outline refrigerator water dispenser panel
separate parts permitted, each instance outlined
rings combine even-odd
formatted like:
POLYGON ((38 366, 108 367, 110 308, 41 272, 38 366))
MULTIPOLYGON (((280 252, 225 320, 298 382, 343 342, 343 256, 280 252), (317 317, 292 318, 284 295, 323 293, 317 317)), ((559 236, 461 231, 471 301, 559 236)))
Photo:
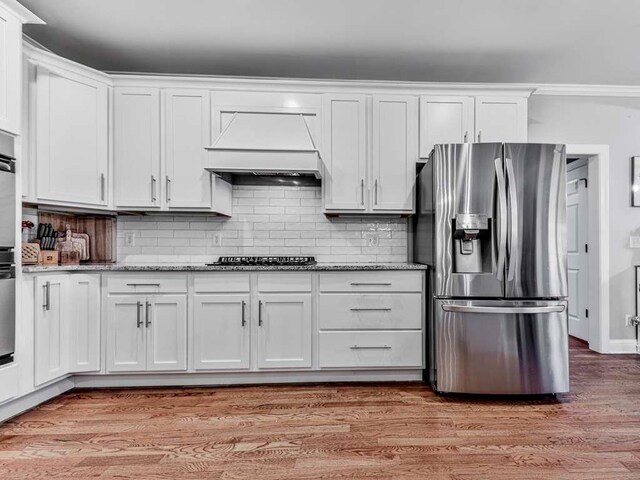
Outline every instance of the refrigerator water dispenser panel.
POLYGON ((491 249, 490 247, 491 235, 489 228, 489 220, 486 214, 457 214, 453 224, 454 273, 482 273, 487 267, 491 272, 491 249))

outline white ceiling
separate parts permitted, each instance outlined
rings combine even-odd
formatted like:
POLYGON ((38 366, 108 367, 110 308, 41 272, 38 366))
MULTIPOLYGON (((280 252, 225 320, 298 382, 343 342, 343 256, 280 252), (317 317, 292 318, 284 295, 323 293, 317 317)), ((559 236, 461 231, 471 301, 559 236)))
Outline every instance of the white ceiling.
POLYGON ((43 19, 48 25, 27 25, 24 32, 56 53, 102 70, 117 71, 224 75, 420 81, 561 83, 640 85, 640 1, 626 0, 19 0, 43 19))

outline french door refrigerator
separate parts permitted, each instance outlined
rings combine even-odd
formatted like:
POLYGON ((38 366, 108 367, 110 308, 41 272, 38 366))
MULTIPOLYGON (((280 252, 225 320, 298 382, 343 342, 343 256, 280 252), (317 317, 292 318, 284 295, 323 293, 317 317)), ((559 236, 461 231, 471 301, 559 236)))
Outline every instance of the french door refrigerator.
POLYGON ((413 247, 415 261, 430 265, 431 294, 429 318, 430 367, 428 372, 435 391, 444 393, 510 394, 542 394, 567 392, 569 388, 568 351, 566 222, 566 162, 564 145, 479 143, 437 145, 418 177, 413 247))

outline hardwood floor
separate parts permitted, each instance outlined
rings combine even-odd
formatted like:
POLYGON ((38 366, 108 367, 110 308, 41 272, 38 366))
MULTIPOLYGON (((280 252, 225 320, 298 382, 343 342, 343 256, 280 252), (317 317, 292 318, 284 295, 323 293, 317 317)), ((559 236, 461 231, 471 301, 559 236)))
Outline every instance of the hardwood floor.
POLYGON ((640 479, 640 361, 637 356, 602 356, 589 352, 580 342, 571 341, 572 393, 552 398, 519 400, 436 397, 426 385, 411 383, 259 386, 219 388, 100 390, 70 392, 0 426, 0 479, 106 478, 167 479, 308 479, 312 478, 431 479, 581 479, 640 479))

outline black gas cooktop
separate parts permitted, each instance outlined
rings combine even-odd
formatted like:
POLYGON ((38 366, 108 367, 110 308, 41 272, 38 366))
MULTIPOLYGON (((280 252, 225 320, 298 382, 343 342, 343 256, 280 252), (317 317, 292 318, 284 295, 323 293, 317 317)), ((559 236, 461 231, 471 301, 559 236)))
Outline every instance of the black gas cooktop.
POLYGON ((315 265, 316 263, 315 257, 309 256, 226 256, 224 257, 220 257, 218 261, 214 263, 206 264, 209 266, 300 266, 315 265))

